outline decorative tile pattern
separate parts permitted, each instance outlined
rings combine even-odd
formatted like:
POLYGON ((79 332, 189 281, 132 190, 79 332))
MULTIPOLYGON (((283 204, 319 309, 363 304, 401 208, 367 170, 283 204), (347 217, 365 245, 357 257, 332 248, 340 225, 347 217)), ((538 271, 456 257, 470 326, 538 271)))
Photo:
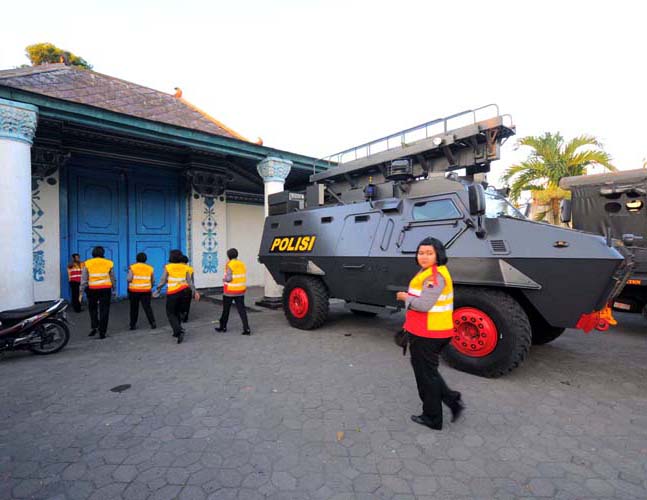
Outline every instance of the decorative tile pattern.
POLYGON ((202 236, 202 271, 206 274, 212 274, 217 273, 218 269, 217 243, 216 232, 217 225, 215 215, 215 199, 212 197, 204 197, 204 202, 203 219, 201 224, 203 229, 202 236))
POLYGON ((45 254, 42 248, 45 242, 44 231, 44 227, 41 220, 45 213, 39 205, 41 198, 39 185, 37 180, 32 179, 32 238, 33 260, 33 277, 34 281, 41 282, 45 280, 45 254))

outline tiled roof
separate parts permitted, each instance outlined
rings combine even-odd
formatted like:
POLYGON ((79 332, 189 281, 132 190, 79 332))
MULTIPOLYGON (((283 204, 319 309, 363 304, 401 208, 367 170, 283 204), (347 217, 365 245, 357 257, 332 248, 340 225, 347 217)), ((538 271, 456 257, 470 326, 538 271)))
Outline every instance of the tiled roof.
POLYGON ((83 104, 137 117, 242 140, 246 139, 183 99, 130 82, 96 72, 62 64, 49 64, 38 66, 0 71, 0 85, 15 88, 64 100, 83 104))

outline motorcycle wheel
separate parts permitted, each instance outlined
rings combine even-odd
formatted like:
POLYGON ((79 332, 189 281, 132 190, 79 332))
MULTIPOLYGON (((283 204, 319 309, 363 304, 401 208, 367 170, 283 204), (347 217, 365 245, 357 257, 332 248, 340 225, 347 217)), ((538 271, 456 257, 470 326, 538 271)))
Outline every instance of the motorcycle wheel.
POLYGON ((70 338, 70 334, 68 326, 63 322, 57 319, 51 318, 46 319, 37 326, 37 330, 40 334, 42 339, 40 343, 30 345, 29 350, 35 354, 42 355, 54 354, 64 348, 70 338))

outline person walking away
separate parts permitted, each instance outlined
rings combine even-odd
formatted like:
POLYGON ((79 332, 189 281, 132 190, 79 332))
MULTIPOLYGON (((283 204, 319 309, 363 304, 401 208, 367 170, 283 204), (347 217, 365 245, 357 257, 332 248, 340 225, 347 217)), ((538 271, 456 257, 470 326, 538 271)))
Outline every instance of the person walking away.
POLYGON ((177 338, 177 344, 183 343, 185 332, 180 323, 180 319, 186 299, 186 294, 192 294, 197 302, 200 298, 200 296, 193 286, 192 282, 189 275, 189 267, 182 262, 182 252, 176 249, 171 251, 169 257, 169 262, 166 266, 156 290, 153 294, 153 297, 158 297, 163 286, 167 285, 166 315, 173 331, 173 337, 177 338))
POLYGON ((80 298, 80 286, 84 264, 81 262, 79 253, 75 253, 71 255, 72 261, 68 264, 67 269, 69 286, 70 286, 72 306, 74 311, 78 313, 82 311, 82 308, 80 298))
POLYGON ((442 403, 448 406, 452 414, 452 423, 458 418, 464 409, 460 393, 449 388, 438 370, 440 353, 449 343, 453 334, 453 285, 451 276, 446 266, 447 260, 445 249, 442 243, 434 238, 425 238, 419 244, 416 255, 416 260, 421 269, 409 283, 408 292, 397 292, 396 299, 406 303, 406 317, 403 329, 411 335, 410 340, 411 361, 423 410, 422 415, 411 415, 412 421, 436 430, 441 430, 443 424, 442 403))
POLYGON ((146 315, 151 328, 156 329, 156 323, 151 306, 151 300, 152 290, 154 283, 154 271, 153 267, 147 264, 147 256, 145 252, 141 252, 136 255, 136 262, 129 267, 127 278, 128 284, 128 294, 130 306, 130 330, 135 330, 137 326, 140 302, 146 315))
POLYGON ((89 336, 95 336, 98 328, 100 340, 106 337, 109 318, 111 299, 113 291, 116 290, 116 280, 114 274, 114 265, 112 261, 104 258, 105 254, 105 249, 101 246, 95 246, 92 251, 92 258, 86 261, 83 269, 79 295, 79 302, 85 290, 88 302, 88 307, 91 323, 91 329, 89 336))
MULTIPOLYGON (((183 305, 183 309, 181 317, 181 322, 188 322, 188 319, 190 310, 191 302, 193 298, 192 294, 185 297, 185 302, 183 305)), ((186 255, 182 255, 182 262, 188 266, 191 282, 193 284, 193 288, 195 288, 194 279, 194 270, 189 263, 189 259, 186 255)))
POLYGON ((225 270, 225 274, 223 278, 223 307, 222 314, 219 321, 220 325, 214 329, 218 332, 226 332, 229 314, 232 303, 235 303, 243 325, 242 335, 251 335, 244 300, 246 289, 246 267, 244 263, 238 259, 238 252, 236 248, 231 248, 227 252, 228 261, 225 270))

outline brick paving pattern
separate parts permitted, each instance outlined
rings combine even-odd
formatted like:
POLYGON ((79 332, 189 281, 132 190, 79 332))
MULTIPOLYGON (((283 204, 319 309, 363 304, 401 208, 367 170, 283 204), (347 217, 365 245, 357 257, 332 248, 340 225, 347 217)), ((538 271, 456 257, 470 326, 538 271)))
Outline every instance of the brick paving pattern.
POLYGON ((234 313, 227 334, 213 334, 213 322, 221 309, 206 301, 194 306, 185 344, 175 345, 163 315, 163 302, 155 301, 159 330, 126 331, 125 304, 114 305, 109 338, 103 341, 87 338, 87 316, 70 314, 75 323, 72 342, 60 354, 44 357, 15 352, 0 358, 0 498, 74 499, 322 499, 599 498, 646 499, 647 490, 647 330, 644 318, 619 314, 624 326, 609 332, 586 335, 570 330, 552 344, 533 348, 530 359, 510 376, 495 380, 482 379, 442 367, 449 384, 462 392, 467 408, 463 419, 438 433, 412 423, 408 416, 421 411, 411 367, 390 338, 402 317, 358 318, 335 305, 330 322, 318 331, 305 332, 289 328, 280 310, 249 314, 254 336, 241 336, 238 317, 234 313), (131 383, 131 388, 119 393, 109 389, 131 383))

